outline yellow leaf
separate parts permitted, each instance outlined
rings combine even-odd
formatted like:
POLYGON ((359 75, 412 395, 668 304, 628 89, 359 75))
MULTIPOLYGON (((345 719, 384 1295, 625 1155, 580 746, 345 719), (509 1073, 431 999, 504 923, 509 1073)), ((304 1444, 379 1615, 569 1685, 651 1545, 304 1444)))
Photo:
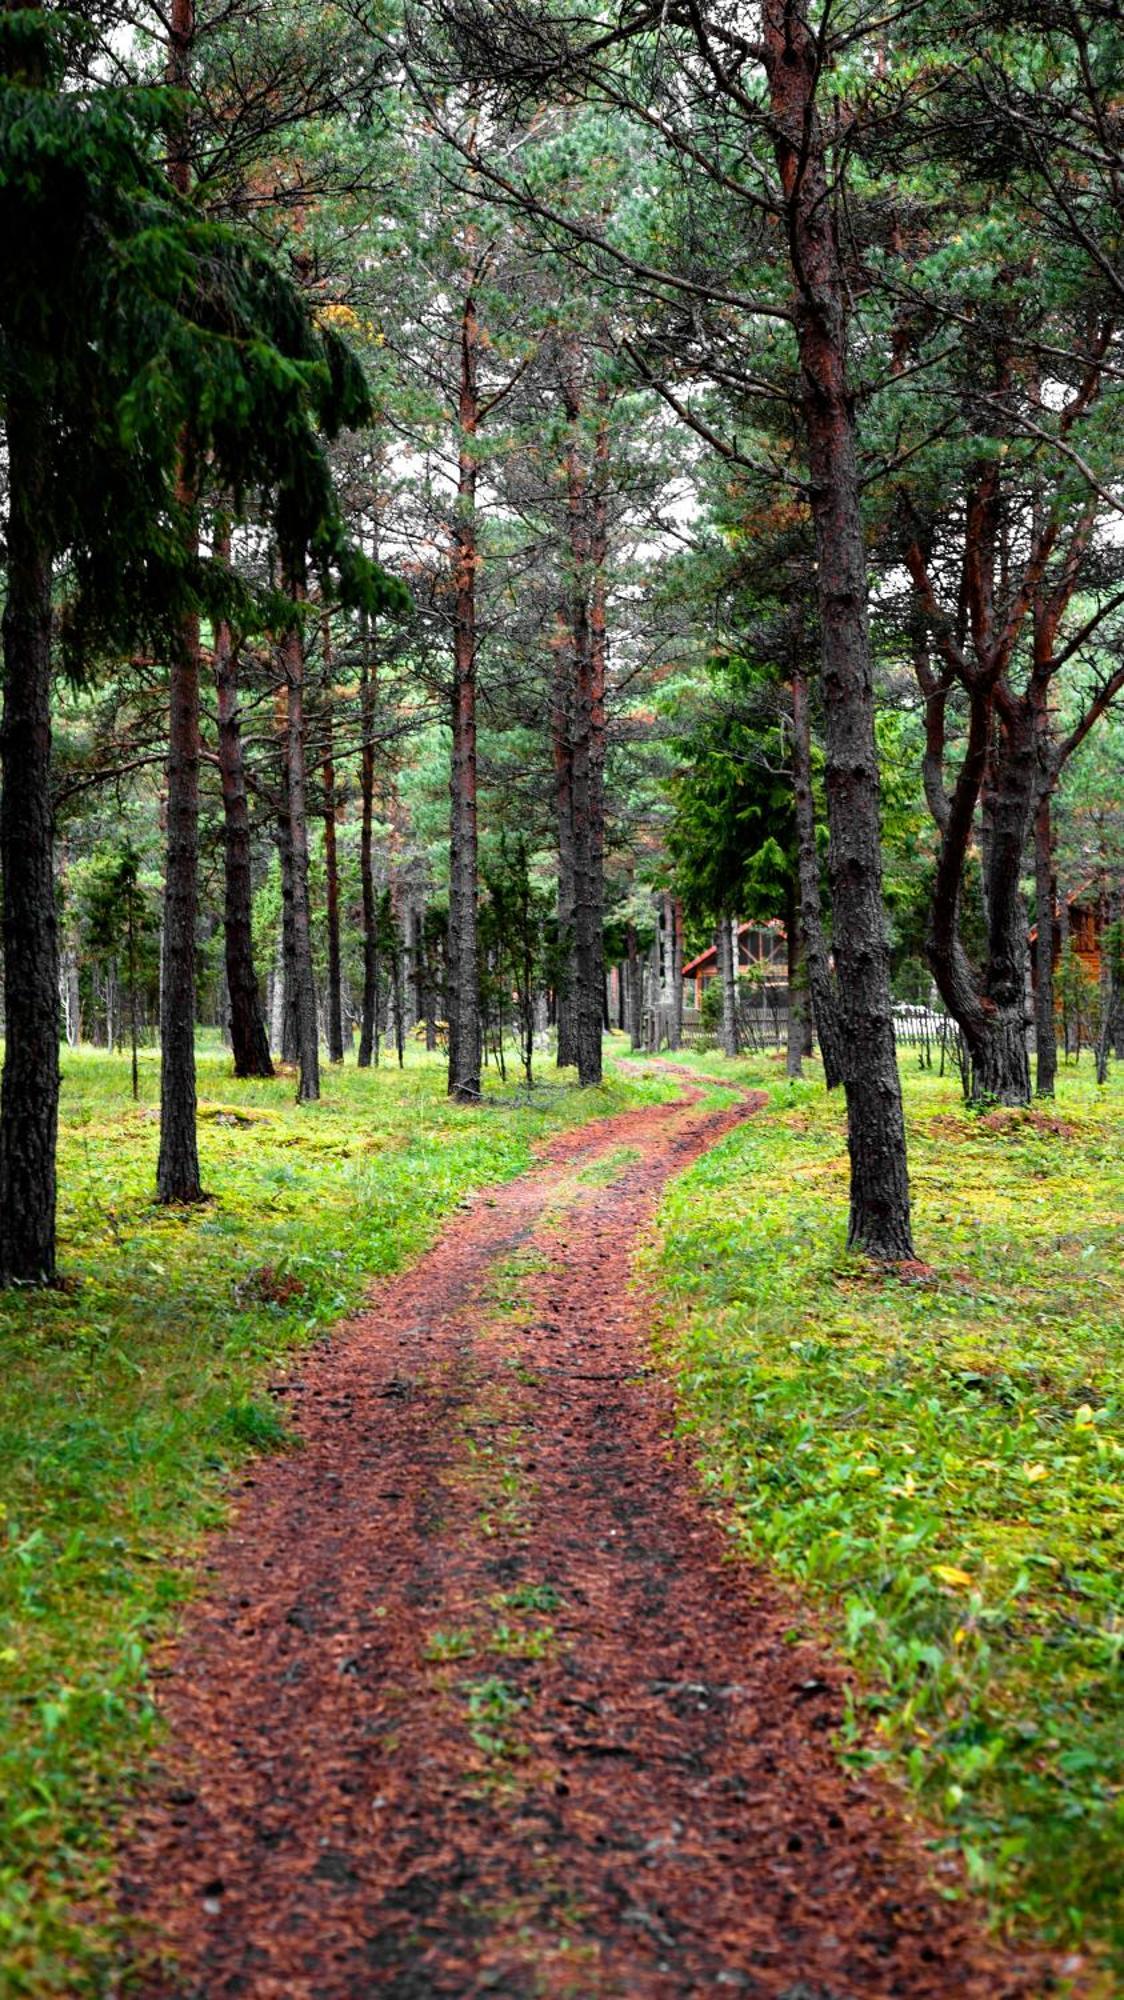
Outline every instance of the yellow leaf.
POLYGON ((971 1575, 961 1569, 947 1565, 939 1564, 934 1566, 933 1574, 941 1581, 950 1586, 957 1587, 970 1587, 974 1581, 971 1575))

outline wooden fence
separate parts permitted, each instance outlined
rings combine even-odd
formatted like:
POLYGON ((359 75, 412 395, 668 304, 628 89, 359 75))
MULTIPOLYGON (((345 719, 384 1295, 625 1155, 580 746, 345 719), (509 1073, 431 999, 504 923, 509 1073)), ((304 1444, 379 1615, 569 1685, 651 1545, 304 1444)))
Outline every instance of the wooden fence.
MULTIPOLYGON (((938 1067, 943 1075, 946 1067, 963 1070, 966 1058, 959 1029, 950 1017, 924 1005, 902 1004, 894 1007, 894 1029, 897 1046, 916 1049, 922 1068, 938 1067)), ((742 1048, 747 1052, 762 1052, 787 1046, 789 1019, 787 996, 774 999, 765 988, 753 996, 752 1003, 740 995, 739 1010, 739 1030, 742 1048)), ((704 1027, 697 1011, 687 1009, 683 1019, 683 1045, 700 1051, 718 1047, 717 1031, 704 1027)))

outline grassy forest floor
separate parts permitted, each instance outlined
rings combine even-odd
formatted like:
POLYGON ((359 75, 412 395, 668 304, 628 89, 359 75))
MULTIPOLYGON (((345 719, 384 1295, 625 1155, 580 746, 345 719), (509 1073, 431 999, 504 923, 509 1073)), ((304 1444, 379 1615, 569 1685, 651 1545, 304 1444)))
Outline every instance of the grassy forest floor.
POLYGON ((322 1103, 298 1108, 292 1078, 236 1083, 218 1046, 200 1054, 202 1176, 214 1201, 191 1212, 161 1210, 152 1200, 159 1124, 156 1056, 142 1053, 140 1103, 130 1101, 128 1060, 86 1050, 64 1053, 60 1161, 60 1259, 69 1287, 53 1293, 0 1297, 0 1766, 0 1993, 72 1993, 105 1962, 110 1940, 101 1919, 74 1924, 74 1895, 91 1889, 107 1859, 101 1801, 148 1749, 152 1734, 144 1671, 150 1643, 191 1589, 188 1565, 203 1532, 224 1519, 223 1486, 247 1453, 284 1443, 284 1423, 265 1386, 278 1359, 354 1310, 371 1279, 403 1268, 429 1243, 442 1219, 473 1189, 523 1173, 537 1141, 575 1123, 677 1095, 673 1080, 611 1080, 596 1093, 549 1081, 531 1100, 491 1075, 484 1115, 446 1101, 442 1059, 409 1049, 406 1069, 325 1071, 322 1103))
MULTIPOLYGON (((855 1770, 875 1759, 907 1778, 999 1912, 1065 1943, 1106 1939, 1124 1967, 1120 1549, 1121 1349, 1124 1332, 1124 1077, 1098 1094, 1089 1068, 1063 1072, 1056 1108, 1022 1114, 967 1114, 955 1082, 905 1066, 919 1249, 935 1275, 908 1283, 874 1274, 844 1252, 842 1107, 826 1099, 816 1073, 790 1087, 772 1060, 730 1064, 711 1056, 685 1058, 695 1071, 769 1090, 770 1103, 671 1184, 641 1268, 703 1470, 739 1544, 794 1585, 793 1636, 812 1626, 855 1664, 858 1682, 841 1749, 855 1770)), ((493 1081, 484 1115, 447 1104, 441 1062, 411 1051, 406 1072, 326 1072, 323 1104, 297 1108, 291 1078, 237 1085, 217 1049, 201 1058, 203 1177, 217 1199, 187 1216, 154 1207, 157 1066, 143 1058, 141 1104, 129 1101, 127 1061, 85 1052, 64 1056, 61 1210, 62 1262, 76 1289, 0 1300, 0 1461, 6 1466, 0 1540, 0 1993, 101 1991, 114 1946, 101 1896, 97 1923, 74 1924, 74 1895, 95 1891, 108 1858, 103 1802, 149 1754, 154 1735, 145 1660, 191 1590, 191 1562, 246 1454, 285 1444, 285 1423, 265 1384, 281 1359, 357 1308, 369 1280, 408 1267, 471 1190, 524 1173, 538 1141, 579 1121, 676 1096, 675 1077, 634 1066, 592 1096, 552 1081, 531 1104, 493 1081)))
POLYGON ((1089 1061, 1061 1072, 1056 1106, 979 1115, 964 1109, 957 1082, 904 1062, 918 1254, 936 1269, 913 1283, 879 1275, 844 1253, 839 1208, 846 1158, 841 1105, 824 1095, 817 1070, 791 1086, 773 1059, 729 1063, 711 1055, 687 1059, 694 1068, 770 1089, 770 1110, 723 1140, 668 1191, 661 1213, 661 1242, 643 1261, 706 1480, 722 1496, 736 1543, 793 1583, 859 1674, 843 1752, 857 1764, 882 1759, 911 1783, 1003 1920, 1024 1920, 1064 1944, 1099 1939, 1124 1975, 1124 1522, 1121 1474, 1124 1457, 1124 1074, 1098 1092, 1089 1061))
POLYGON ((730 1562, 719 1511, 701 1499, 690 1455, 674 1443, 670 1385, 651 1357, 649 1319, 629 1280, 666 1182, 763 1104, 754 1093, 692 1090, 678 1104, 647 1106, 557 1137, 533 1170, 470 1205, 407 1272, 379 1287, 369 1310, 294 1364, 283 1385, 296 1447, 241 1480, 230 1531, 212 1540, 203 1585, 156 1667, 165 1739, 125 1818, 116 1887, 128 1914, 136 1999, 455 2000, 498 1992, 508 2000, 685 2000, 732 1990, 751 2000, 1035 2000, 1055 1989, 1038 1954, 995 1949, 973 1904, 943 1900, 960 1879, 954 1863, 937 1873, 882 1775, 842 1770, 831 1745, 844 1716, 839 1668, 818 1644, 792 1645, 788 1597, 765 1572, 730 1562))

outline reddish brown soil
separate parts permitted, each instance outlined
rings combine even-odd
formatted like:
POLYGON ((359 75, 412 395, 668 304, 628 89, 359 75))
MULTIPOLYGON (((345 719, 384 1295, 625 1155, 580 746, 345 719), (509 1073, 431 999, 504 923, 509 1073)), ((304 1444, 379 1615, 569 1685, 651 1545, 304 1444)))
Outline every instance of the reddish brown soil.
POLYGON ((1080 1127, 1056 1114, 1043 1112, 1031 1107, 999 1107, 991 1111, 967 1117, 953 1113, 941 1113, 929 1118, 928 1128, 931 1133, 944 1134, 954 1138, 977 1137, 984 1133, 1009 1138, 1025 1128, 1040 1134, 1069 1139, 1080 1136, 1080 1127))
POLYGON ((790 1610, 765 1578, 732 1561, 718 1517, 701 1503, 673 1431, 667 1390, 652 1371, 628 1262, 666 1179, 756 1107, 748 1098, 709 1112, 695 1100, 591 1125, 553 1144, 536 1173, 477 1199, 421 1262, 280 1386, 303 1448, 258 1467, 213 1555, 206 1592, 190 1611, 160 1686, 169 1732, 162 1773, 137 1805, 120 1870, 122 1902, 137 1926, 140 1991, 152 2000, 360 2000, 360 1996, 712 1996, 1009 2000, 1049 1990, 1042 1972, 999 1955, 972 1910, 943 1901, 894 1793, 841 1772, 830 1748, 842 1701, 838 1669, 807 1645, 789 1643, 790 1610))

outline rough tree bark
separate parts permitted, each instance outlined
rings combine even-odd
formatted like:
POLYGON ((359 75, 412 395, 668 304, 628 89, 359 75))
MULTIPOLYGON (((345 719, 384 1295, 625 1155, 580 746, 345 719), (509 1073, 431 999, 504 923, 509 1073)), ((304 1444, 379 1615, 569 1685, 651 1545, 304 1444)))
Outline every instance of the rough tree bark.
POLYGON ((788 999, 789 1003, 786 1050, 786 1074, 791 1078, 801 1077, 803 1068, 804 1040, 804 1020, 806 996, 804 985, 804 956, 797 889, 791 887, 787 899, 786 924, 788 999))
POLYGON ((799 885, 799 910, 804 948, 804 964, 827 1090, 832 1090, 842 1082, 842 1064, 834 986, 821 914, 819 853, 817 847, 811 765, 811 739, 807 683, 802 673, 795 671, 791 680, 793 731, 793 778, 799 885))
MULTIPOLYGON (((271 1077, 274 1073, 253 958, 252 911, 251 831, 239 712, 237 663, 230 626, 221 619, 215 628, 214 665, 218 718, 218 756, 224 815, 224 937, 231 1043, 236 1077, 271 1077)), ((216 553, 225 560, 229 555, 229 531, 221 523, 216 530, 216 553)))
MULTIPOLYGON (((1039 1091, 1049 1095, 1056 1071, 1052 986, 1053 895, 1049 803, 1063 765, 1124 685, 1124 665, 1105 675, 1064 739, 1054 737, 1051 684, 1083 635, 1058 648, 1059 626, 1082 584, 1098 518, 1095 498, 1076 511, 1058 501, 1033 507, 1025 548, 1010 531, 1001 455, 990 453, 974 468, 963 507, 963 555, 957 616, 942 607, 927 564, 932 525, 918 520, 905 556, 928 632, 944 664, 939 676, 930 670, 923 647, 914 661, 926 705, 925 790, 942 837, 931 921, 930 963, 969 1053, 971 1096, 1019 1105, 1030 1100, 1030 1071, 1026 1047, 1027 933, 1020 881, 1027 842, 1033 828, 1041 964, 1036 1016, 1039 1091), (956 931, 965 864, 977 836, 981 858, 981 900, 987 943, 983 967, 973 965, 956 931), (944 787, 945 713, 952 684, 963 687, 969 702, 968 743, 950 793, 944 787), (1029 627, 1031 661, 1023 689, 1013 688, 1010 668, 1029 627)), ((1117 328, 1110 314, 1092 340, 1090 361, 1056 416, 1061 438, 1101 392, 1103 359, 1117 328)), ((989 362, 997 408, 1012 389, 1017 372, 1001 319, 990 334, 989 362)), ((1082 630, 1087 641, 1096 627, 1097 615, 1082 630)))
POLYGON ((477 478, 476 437, 479 420, 479 326, 475 299, 470 291, 464 301, 461 320, 460 353, 458 486, 453 555, 453 683, 451 709, 452 749, 450 784, 450 876, 448 970, 449 1055, 447 1092, 459 1102, 479 1102, 482 1045, 479 998, 477 926, 478 867, 476 710, 476 577, 478 562, 476 507, 477 478))
POLYGON ((50 466, 47 415, 40 401, 27 391, 10 393, 6 411, 9 489, 6 594, 3 622, 4 699, 0 744, 0 864, 4 887, 3 916, 6 1027, 5 1056, 0 1097, 0 1285, 53 1283, 56 1275, 56 1158, 59 1081, 59 988, 51 797, 51 549, 48 531, 50 466))
POLYGON ((558 927, 556 1007, 557 1037, 557 1061, 559 1068, 576 1066, 578 1058, 575 945, 576 868, 574 842, 572 711, 572 646, 566 614, 558 614, 553 655, 551 734, 558 869, 557 921, 558 927))
MULTIPOLYGON (((294 622, 282 639, 280 654, 287 698, 287 752, 293 958, 299 1065, 298 1102, 317 1101, 320 1095, 318 1027, 313 963, 309 887, 306 751, 304 709, 305 662, 303 638, 299 625, 294 622)), ((296 599, 299 592, 299 581, 290 579, 290 594, 296 599)))
POLYGON ((1011 1105, 1028 1103, 1031 1093, 1027 1040, 1027 920, 1020 879, 1034 812, 1035 786, 1034 733, 1022 702, 1000 720, 1000 735, 1005 738, 1005 753, 998 762, 986 874, 988 929, 988 959, 984 990, 986 1032, 975 1037, 967 1030, 973 1065, 973 1095, 1011 1105))
POLYGON ((363 929, 363 986, 362 1019, 357 1066, 365 1068, 378 1063, 379 1047, 378 1003, 379 999, 379 963, 377 907, 373 868, 374 756, 375 711, 377 688, 375 668, 369 645, 370 635, 365 616, 361 630, 360 706, 362 735, 360 778, 361 797, 360 866, 363 929))
POLYGON ((1120 928, 1124 905, 1124 889, 1103 893, 1101 899, 1102 934, 1099 991, 1101 1015, 1094 1051, 1095 1072, 1098 1085, 1107 1084, 1110 1052, 1114 1047, 1118 1059, 1121 1052, 1121 1035, 1124 1030, 1121 1014, 1124 1009, 1124 942, 1121 938, 1120 928))
POLYGON ((573 711, 572 772, 574 880, 574 1007, 578 1080, 584 1086, 600 1082, 602 1033, 601 915, 594 861, 595 778, 593 768, 592 682, 589 657, 588 617, 575 599, 573 625, 575 648, 575 678, 573 711))
POLYGON ((590 987, 603 1003, 596 1019, 591 1015, 587 1036, 589 1061, 587 1073, 578 1077, 585 1084, 600 1082, 602 1074, 602 1030, 608 1024, 604 1012, 604 903, 606 708, 608 660, 607 609, 608 511, 610 452, 607 387, 603 381, 597 391, 598 415, 594 434, 589 490, 590 521, 589 640, 588 944, 591 960, 590 987))
POLYGON ((293 914, 293 879, 291 822, 289 802, 288 704, 284 688, 279 686, 277 701, 280 811, 276 820, 275 839, 278 853, 281 895, 280 980, 281 1060, 295 1067, 299 1059, 299 1034, 295 937, 293 914))
POLYGON ((736 920, 727 912, 721 912, 716 929, 717 975, 721 984, 721 1006, 719 1039, 722 1052, 729 1057, 735 1057, 739 1052, 740 1038, 737 1008, 737 974, 735 932, 736 920))
POLYGON ((570 430, 566 453, 568 550, 570 563, 568 627, 571 648, 570 767, 574 901, 573 934, 573 1001, 578 1083, 585 1087, 601 1081, 604 1001, 603 913, 605 669, 606 664, 604 577, 606 528, 607 425, 603 417, 598 425, 592 471, 586 463, 581 434, 582 398, 580 359, 575 341, 563 342, 560 384, 570 430))
POLYGON ((198 616, 190 612, 183 617, 169 672, 169 744, 167 768, 167 833, 162 954, 161 1081, 161 1115, 157 1181, 158 1200, 169 1205, 203 1200, 197 1146, 195 1044, 200 728, 200 653, 198 616))
POLYGON ((382 920, 380 927, 388 947, 390 963, 390 978, 395 1046, 399 1067, 404 1067, 404 1046, 406 1005, 403 975, 404 953, 399 903, 400 899, 400 885, 392 868, 388 889, 384 901, 382 920))
POLYGON ((1034 823, 1036 924, 1037 928, 1035 1009, 1035 1091, 1039 1097, 1052 1097, 1055 1092, 1057 1068, 1057 1044, 1055 1010, 1055 971, 1056 883, 1054 869, 1051 803, 1047 792, 1038 799, 1034 823))
MULTIPOLYGON (((200 725, 200 665, 198 617, 189 613, 183 617, 169 670, 169 744, 167 770, 167 837, 161 983, 161 1119, 157 1179, 157 1197, 164 1203, 193 1203, 202 1199, 196 1132, 195 1033, 200 725)), ((166 73, 169 84, 182 92, 187 89, 195 30, 194 0, 172 0, 166 73)), ((168 176, 177 193, 187 196, 191 179, 190 140, 185 121, 177 118, 170 136, 168 176)), ((189 441, 184 439, 179 494, 189 520, 188 535, 194 545, 196 499, 189 441)))
POLYGON ((631 1049, 637 1052, 643 1045, 643 966, 634 924, 629 920, 626 932, 627 956, 628 1027, 631 1049))
POLYGON ((683 984, 683 909, 682 900, 675 898, 672 905, 672 1047, 677 1050, 682 1046, 684 1005, 683 984))
POLYGON ((882 894, 879 799, 867 590, 853 400, 847 379, 847 312, 817 99, 821 53, 802 0, 765 0, 762 13, 766 68, 796 293, 795 320, 809 461, 809 495, 815 533, 825 715, 825 773, 830 841, 829 866, 851 1173, 849 1244, 880 1260, 899 1261, 913 1256, 904 1118, 893 1028, 888 942, 882 894))
POLYGON ((329 621, 326 612, 321 622, 325 677, 325 753, 322 769, 324 789, 324 830, 328 956, 328 978, 326 1020, 329 1062, 338 1064, 344 1061, 339 884, 336 826, 337 807, 334 760, 332 693, 330 682, 331 640, 329 621))

